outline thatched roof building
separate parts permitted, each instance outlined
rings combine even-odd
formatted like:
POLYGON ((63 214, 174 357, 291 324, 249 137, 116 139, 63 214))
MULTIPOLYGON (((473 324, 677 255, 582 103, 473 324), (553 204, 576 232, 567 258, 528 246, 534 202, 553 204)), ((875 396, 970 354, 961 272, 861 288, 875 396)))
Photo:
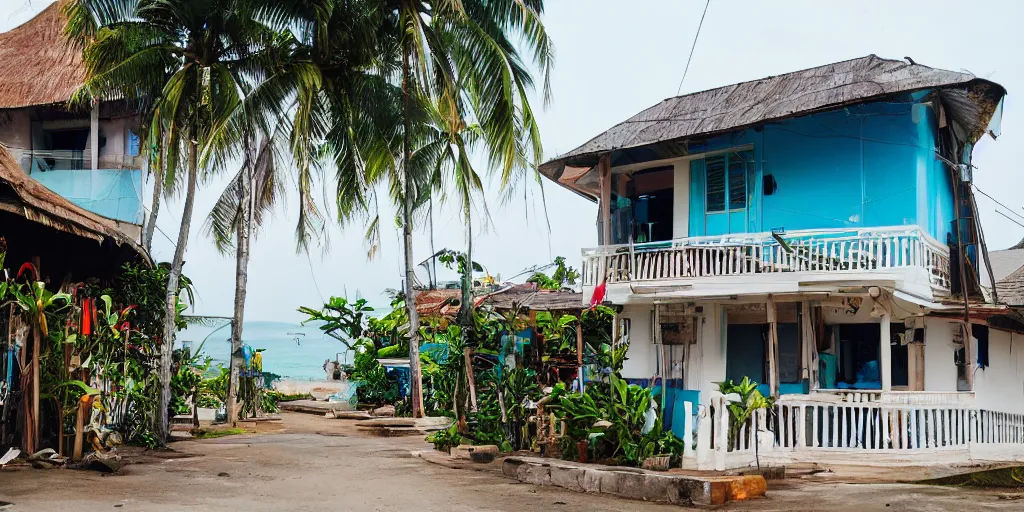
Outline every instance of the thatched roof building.
POLYGON ((590 170, 596 166, 600 156, 611 153, 612 167, 688 155, 690 141, 757 125, 839 108, 853 104, 879 100, 896 94, 936 89, 960 140, 975 142, 984 134, 1006 91, 1002 86, 966 73, 942 70, 902 60, 892 60, 869 56, 666 99, 605 131, 577 148, 542 164, 540 171, 554 181, 591 199, 596 199, 599 185, 590 170))
POLYGON ((45 187, 24 173, 6 149, 0 146, 0 236, 8 240, 7 264, 19 264, 39 256, 44 248, 47 256, 42 261, 43 273, 61 280, 69 274, 81 278, 106 275, 115 270, 125 261, 140 261, 152 264, 147 252, 118 228, 115 222, 85 210, 45 187))
POLYGON ((64 20, 61 10, 61 2, 55 2, 29 21, 7 32, 0 33, 0 60, 3 64, 3 71, 0 75, 0 109, 7 109, 67 102, 75 91, 83 84, 85 73, 80 52, 66 44, 62 35, 64 20))

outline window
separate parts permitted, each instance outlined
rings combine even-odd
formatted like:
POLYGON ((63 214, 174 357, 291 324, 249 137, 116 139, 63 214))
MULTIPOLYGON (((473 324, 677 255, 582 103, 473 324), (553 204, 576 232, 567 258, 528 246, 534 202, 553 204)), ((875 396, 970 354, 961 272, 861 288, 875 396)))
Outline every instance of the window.
POLYGON ((725 212, 727 210, 741 210, 747 208, 747 175, 753 164, 753 156, 751 151, 744 151, 721 154, 705 158, 706 184, 706 213, 713 213, 725 212))
POLYGON ((706 190, 706 208, 707 212, 721 212, 725 211, 725 196, 726 192, 725 169, 725 155, 719 155, 705 159, 707 183, 706 190))

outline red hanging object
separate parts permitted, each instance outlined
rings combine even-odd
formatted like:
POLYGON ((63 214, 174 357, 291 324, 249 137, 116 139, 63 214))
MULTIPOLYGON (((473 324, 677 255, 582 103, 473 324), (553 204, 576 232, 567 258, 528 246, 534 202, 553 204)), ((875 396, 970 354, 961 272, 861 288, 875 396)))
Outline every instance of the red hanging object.
POLYGON ((86 336, 91 335, 92 329, 92 315, 91 313, 92 301, 91 297, 83 299, 82 308, 81 335, 86 336))
POLYGON ((600 284, 595 287, 590 303, 590 308, 594 309, 604 301, 606 292, 606 281, 602 281, 600 284))

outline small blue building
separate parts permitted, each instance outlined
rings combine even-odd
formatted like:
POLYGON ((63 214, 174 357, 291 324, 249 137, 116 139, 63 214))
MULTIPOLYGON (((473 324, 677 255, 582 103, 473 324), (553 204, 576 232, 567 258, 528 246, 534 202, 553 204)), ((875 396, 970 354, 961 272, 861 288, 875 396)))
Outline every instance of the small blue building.
MULTIPOLYGON (((717 382, 749 378, 760 383, 763 394, 779 397, 777 418, 772 425, 749 426, 773 431, 779 448, 912 450, 926 432, 895 420, 880 404, 923 405, 1024 413, 1024 376, 1012 364, 993 361, 990 354, 1008 352, 1014 335, 1024 329, 979 283, 985 249, 971 185, 973 148, 984 135, 998 136, 1005 90, 995 83, 972 75, 871 56, 668 99, 620 123, 540 168, 545 177, 597 203, 598 247, 583 249, 583 294, 617 307, 616 334, 630 345, 624 373, 629 379, 663 379, 690 408, 694 425, 725 422, 705 434, 713 438, 729 425, 717 382), (831 439, 828 428, 853 429, 852 418, 819 403, 876 403, 859 417, 862 438, 831 439), (878 436, 869 444, 862 436, 878 436)), ((752 445, 749 437, 735 446, 710 443, 742 459, 752 445)), ((952 420, 928 427, 958 428, 952 420)))

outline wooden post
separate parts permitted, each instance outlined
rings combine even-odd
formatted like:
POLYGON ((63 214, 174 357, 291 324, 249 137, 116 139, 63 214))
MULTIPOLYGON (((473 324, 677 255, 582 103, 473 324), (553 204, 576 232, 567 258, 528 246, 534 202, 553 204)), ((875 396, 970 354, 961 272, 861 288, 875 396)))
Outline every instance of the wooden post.
POLYGON ((964 331, 964 355, 965 379, 967 386, 967 391, 974 391, 974 367, 975 363, 973 354, 974 352, 972 330, 971 322, 965 322, 961 325, 964 331))
POLYGON ((766 305, 767 320, 769 324, 768 352, 769 374, 769 381, 771 396, 779 397, 778 339, 776 305, 773 298, 769 298, 766 305))
POLYGON ((879 350, 880 358, 880 376, 882 391, 887 392, 891 391, 891 382, 892 378, 891 365, 891 340, 890 315, 888 312, 884 312, 881 317, 880 322, 880 345, 879 350))
POLYGON ((598 168, 598 172, 600 184, 600 199, 599 203, 601 224, 600 241, 600 245, 612 245, 611 232, 610 208, 611 196, 611 176, 610 153, 602 156, 599 161, 598 168))
POLYGON ((94 100, 92 106, 90 120, 90 147, 91 169, 98 170, 99 150, 99 100, 94 100))
POLYGON ((465 347, 463 352, 464 354, 465 363, 471 403, 472 412, 476 412, 478 409, 474 375, 471 355, 472 349, 469 347, 465 347))
POLYGON ((76 413, 76 421, 72 460, 76 461, 81 460, 83 449, 85 417, 92 403, 92 397, 88 395, 83 395, 79 400, 78 405, 78 409, 76 413))
POLYGON ((817 358, 817 349, 810 303, 808 300, 801 302, 801 327, 802 329, 800 338, 802 359, 802 377, 808 379, 808 389, 815 389, 818 387, 817 378, 818 363, 817 358))

